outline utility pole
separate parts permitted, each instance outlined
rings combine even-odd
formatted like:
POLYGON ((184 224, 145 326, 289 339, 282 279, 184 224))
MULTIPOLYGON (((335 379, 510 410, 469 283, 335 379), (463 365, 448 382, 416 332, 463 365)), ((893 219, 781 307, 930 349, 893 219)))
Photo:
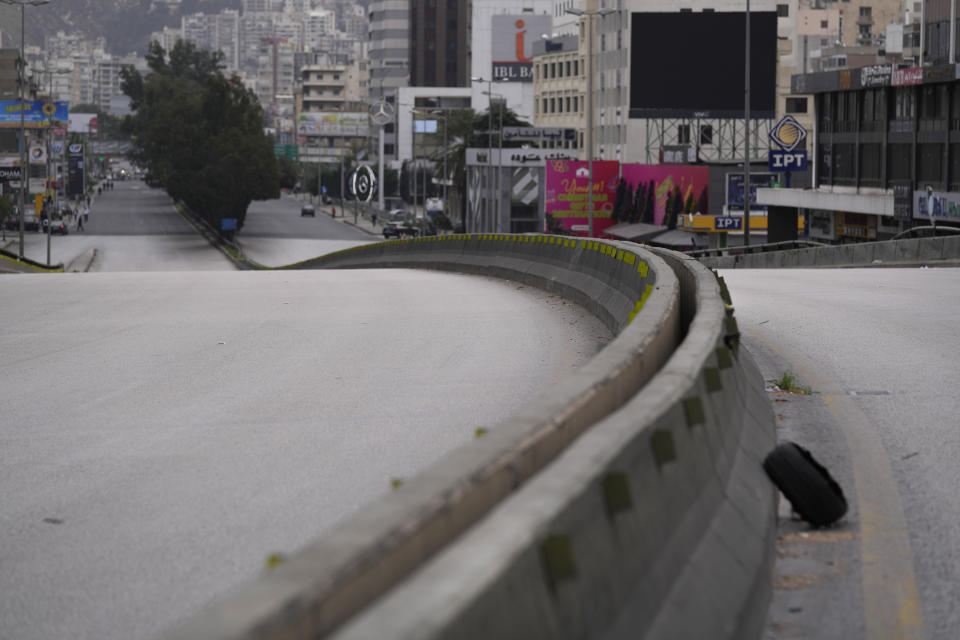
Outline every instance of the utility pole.
POLYGON ((745 17, 746 21, 745 44, 745 115, 744 122, 745 126, 744 137, 744 218, 743 226, 744 234, 744 246, 750 246, 750 200, 751 196, 750 179, 750 66, 751 62, 750 55, 751 44, 750 23, 750 0, 746 0, 746 8, 745 17))
POLYGON ((587 203, 588 223, 588 237, 594 237, 593 209, 594 191, 594 116, 593 100, 594 86, 594 18, 598 15, 602 17, 617 11, 611 8, 599 9, 594 8, 597 0, 589 0, 591 8, 587 10, 576 8, 567 8, 564 12, 583 18, 587 18, 587 67, 586 71, 587 81, 586 123, 584 144, 588 160, 588 169, 589 177, 587 203))

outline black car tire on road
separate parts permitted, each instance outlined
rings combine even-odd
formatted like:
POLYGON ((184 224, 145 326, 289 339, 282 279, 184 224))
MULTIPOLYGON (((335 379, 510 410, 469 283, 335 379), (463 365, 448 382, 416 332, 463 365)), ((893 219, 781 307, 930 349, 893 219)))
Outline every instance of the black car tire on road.
POLYGON ((816 461, 808 450, 792 442, 784 442, 777 446, 763 461, 763 467, 769 477, 791 504, 795 512, 815 527, 825 527, 839 520, 847 511, 848 505, 841 487, 824 467, 816 461))

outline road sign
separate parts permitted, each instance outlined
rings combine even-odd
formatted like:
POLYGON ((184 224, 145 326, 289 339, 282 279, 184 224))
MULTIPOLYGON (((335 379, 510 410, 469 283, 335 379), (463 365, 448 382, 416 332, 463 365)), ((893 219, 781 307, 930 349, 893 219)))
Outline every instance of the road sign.
POLYGON ((771 149, 768 155, 768 167, 770 171, 802 171, 807 169, 808 165, 808 156, 806 150, 800 150, 790 151, 771 149))

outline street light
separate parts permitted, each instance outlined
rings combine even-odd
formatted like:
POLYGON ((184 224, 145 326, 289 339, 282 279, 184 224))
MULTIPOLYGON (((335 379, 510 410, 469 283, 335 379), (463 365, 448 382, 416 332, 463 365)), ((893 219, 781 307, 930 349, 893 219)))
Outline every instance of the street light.
POLYGON ((19 259, 24 259, 24 192, 28 184, 29 167, 26 162, 25 152, 24 91, 25 77, 24 73, 25 67, 25 58, 24 45, 25 35, 24 22, 25 5, 38 6, 46 4, 51 0, 0 0, 4 4, 20 6, 21 19, 20 40, 20 50, 18 70, 20 119, 19 138, 19 148, 21 175, 19 194, 19 259))
POLYGON ((593 112, 593 49, 594 16, 604 16, 615 13, 615 9, 610 8, 587 10, 576 8, 567 8, 564 13, 588 18, 587 68, 586 73, 588 80, 586 115, 587 124, 585 145, 588 157, 589 182, 587 203, 588 207, 588 237, 593 237, 593 213, 594 181, 593 158, 594 153, 593 134, 594 123, 593 112))
MULTIPOLYGON (((47 264, 51 264, 51 244, 53 215, 59 211, 58 187, 56 177, 57 162, 54 162, 53 178, 51 180, 51 165, 52 157, 50 140, 53 136, 53 127, 55 120, 51 115, 47 123, 46 136, 47 164, 46 169, 46 183, 44 203, 46 204, 47 190, 52 190, 53 196, 51 203, 54 209, 47 213, 47 264)), ((54 104, 55 100, 53 88, 55 75, 70 75, 71 71, 62 69, 58 70, 49 69, 45 71, 49 78, 48 101, 54 104)))
MULTIPOLYGON (((487 133, 488 141, 488 169, 486 179, 488 196, 486 210, 486 218, 488 219, 492 217, 491 213, 493 196, 491 188, 492 158, 492 134, 493 130, 492 125, 492 79, 484 79, 481 77, 471 77, 471 81, 476 82, 483 82, 487 83, 488 87, 487 93, 488 97, 488 129, 487 133)), ((485 230, 481 226, 481 231, 485 230)))

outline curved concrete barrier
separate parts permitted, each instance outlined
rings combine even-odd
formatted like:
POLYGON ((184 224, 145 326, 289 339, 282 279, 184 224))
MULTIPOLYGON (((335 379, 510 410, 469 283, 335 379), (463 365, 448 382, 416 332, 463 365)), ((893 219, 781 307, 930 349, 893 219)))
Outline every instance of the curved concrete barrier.
POLYGON ((347 519, 289 561, 183 625, 167 638, 315 638, 334 632, 346 638, 533 637, 596 637, 610 633, 638 637, 637 628, 659 637, 743 637, 755 635, 764 616, 773 545, 775 492, 763 476, 760 460, 774 444, 773 418, 757 370, 739 349, 735 321, 727 315, 716 277, 696 262, 669 252, 651 253, 635 245, 544 236, 483 235, 420 239, 362 246, 301 263, 292 268, 425 267, 498 275, 527 282, 581 300, 620 332, 605 350, 563 383, 531 401, 525 411, 427 469, 397 491, 347 519))
POLYGON ((40 272, 51 273, 64 272, 63 264, 50 265, 24 257, 20 259, 17 253, 11 252, 4 249, 0 249, 0 272, 11 273, 36 273, 40 272))

